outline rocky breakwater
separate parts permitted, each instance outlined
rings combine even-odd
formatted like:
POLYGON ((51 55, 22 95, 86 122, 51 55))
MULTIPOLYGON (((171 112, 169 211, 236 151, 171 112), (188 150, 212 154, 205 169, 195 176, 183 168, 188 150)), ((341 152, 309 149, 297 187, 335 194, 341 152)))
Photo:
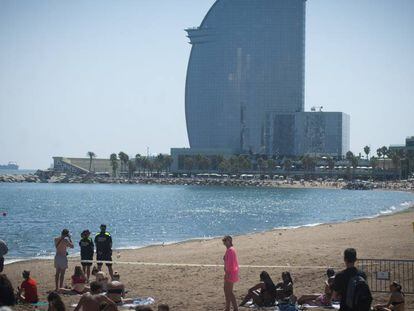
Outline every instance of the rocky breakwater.
POLYGON ((41 182, 40 178, 36 175, 32 174, 24 174, 20 175, 0 175, 0 183, 37 183, 41 182))

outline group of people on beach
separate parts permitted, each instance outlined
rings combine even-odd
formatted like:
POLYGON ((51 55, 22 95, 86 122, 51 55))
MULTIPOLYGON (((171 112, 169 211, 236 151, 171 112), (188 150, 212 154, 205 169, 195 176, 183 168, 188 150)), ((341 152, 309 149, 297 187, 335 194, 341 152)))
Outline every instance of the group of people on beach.
MULTIPOLYGON (((224 283, 225 311, 236 310, 240 307, 250 306, 265 307, 278 306, 279 310, 286 311, 297 310, 298 305, 306 305, 324 307, 330 307, 335 303, 339 304, 341 311, 401 311, 405 311, 405 298, 401 285, 394 281, 390 285, 391 295, 387 304, 378 304, 371 308, 372 299, 365 273, 356 268, 357 254, 355 249, 349 248, 344 251, 344 261, 346 269, 338 273, 331 269, 327 270, 323 293, 317 294, 304 295, 298 298, 294 295, 293 280, 290 272, 286 271, 282 273, 281 282, 275 284, 268 272, 262 271, 259 276, 260 282, 249 289, 239 305, 234 294, 234 284, 239 281, 239 264, 232 237, 227 235, 223 237, 222 242, 226 249, 223 259, 224 263, 224 283)), ((83 230, 79 244, 81 251, 81 265, 76 265, 71 280, 71 287, 63 287, 65 272, 68 266, 67 250, 74 247, 70 234, 67 229, 62 230, 61 235, 54 239, 56 254, 54 261, 56 272, 55 278, 56 284, 55 291, 49 293, 47 297, 49 311, 66 311, 61 295, 82 295, 74 310, 93 311, 114 311, 120 305, 134 302, 126 297, 125 285, 121 282, 119 273, 112 270, 112 239, 105 225, 101 225, 100 230, 92 241, 89 230, 83 230), (107 264, 110 280, 102 270, 103 263, 107 264), (97 266, 92 267, 95 247, 97 255, 97 266), (91 276, 95 277, 95 281, 89 282, 91 276)), ((0 306, 12 306, 18 302, 36 304, 39 300, 36 280, 31 277, 30 271, 23 271, 22 275, 23 279, 21 286, 14 290, 10 281, 5 274, 0 274, 0 306)), ((151 306, 136 306, 135 311, 152 311, 151 306)), ((169 306, 164 304, 158 306, 158 311, 169 311, 169 306)), ((5 246, 0 243, 1 257, 7 252, 5 246)))
POLYGON ((224 279, 225 311, 230 311, 231 307, 236 311, 240 307, 244 306, 249 302, 258 307, 271 307, 277 304, 280 310, 297 310, 296 305, 307 305, 315 307, 331 307, 334 302, 339 303, 340 311, 367 311, 372 309, 376 311, 405 311, 405 298, 402 290, 402 286, 395 281, 390 284, 390 289, 391 295, 387 304, 378 304, 372 307, 372 296, 367 281, 367 277, 365 273, 357 269, 355 265, 357 258, 357 253, 355 249, 349 248, 344 251, 344 261, 346 269, 338 273, 331 269, 327 269, 326 274, 327 278, 324 285, 324 293, 304 295, 297 299, 293 292, 293 280, 289 271, 282 272, 282 282, 275 284, 267 271, 260 272, 260 282, 248 290, 248 292, 240 304, 238 306, 233 292, 234 284, 239 281, 238 273, 239 269, 237 255, 230 236, 225 236, 222 241, 227 250, 224 257, 224 268, 225 274, 224 279))

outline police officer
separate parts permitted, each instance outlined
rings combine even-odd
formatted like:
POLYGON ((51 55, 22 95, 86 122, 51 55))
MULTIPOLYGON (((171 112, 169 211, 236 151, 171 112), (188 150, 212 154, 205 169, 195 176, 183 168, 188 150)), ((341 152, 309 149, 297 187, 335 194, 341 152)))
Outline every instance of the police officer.
MULTIPOLYGON (((107 225, 103 224, 100 227, 100 232, 96 234, 94 241, 95 241, 97 256, 96 254, 97 261, 112 261, 112 239, 110 233, 106 232, 106 226, 107 225)), ((106 263, 111 278, 112 280, 113 276, 112 263, 106 263)), ((101 271, 103 263, 98 263, 98 270, 101 271)))
POLYGON ((81 239, 79 242, 79 244, 81 252, 81 263, 84 274, 87 276, 87 280, 89 280, 90 274, 90 268, 92 264, 93 257, 94 251, 94 244, 92 238, 90 238, 90 231, 88 230, 84 230, 81 234, 81 239), (89 262, 84 262, 84 260, 86 260, 89 262))

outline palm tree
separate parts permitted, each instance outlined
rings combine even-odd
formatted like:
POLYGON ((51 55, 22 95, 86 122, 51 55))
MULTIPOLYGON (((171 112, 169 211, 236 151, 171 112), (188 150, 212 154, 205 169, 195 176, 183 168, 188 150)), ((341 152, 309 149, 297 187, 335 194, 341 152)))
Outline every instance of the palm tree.
POLYGON ((267 167, 270 174, 272 174, 274 170, 276 167, 276 161, 272 159, 268 159, 266 165, 267 163, 267 167))
POLYGON ((118 166, 118 161, 117 154, 114 153, 110 155, 110 162, 112 169, 112 173, 113 177, 116 177, 116 174, 118 166))
POLYGON ((249 157, 244 155, 239 155, 238 158, 238 166, 240 169, 240 170, 245 172, 251 169, 251 163, 249 157))
POLYGON ((292 161, 289 159, 288 159, 284 161, 283 166, 283 167, 286 172, 286 174, 287 176, 292 168, 292 161))
POLYGON ((184 160, 184 169, 188 171, 191 174, 194 164, 194 161, 192 157, 186 157, 184 160))
POLYGON ((139 153, 135 155, 135 162, 136 170, 138 170, 138 174, 140 174, 142 165, 142 157, 139 153))
POLYGON ((369 157, 369 155, 371 150, 369 146, 365 146, 364 148, 364 152, 366 155, 367 161, 369 157))
POLYGON ((92 162, 93 158, 97 157, 96 156, 96 154, 94 152, 90 151, 89 152, 88 150, 87 155, 89 158, 90 159, 89 164, 89 172, 91 172, 92 162))
POLYGON ((352 177, 353 179, 355 175, 355 171, 358 166, 359 161, 359 157, 353 156, 351 159, 351 164, 353 169, 352 170, 352 177))
POLYGON ((223 159, 219 162, 218 166, 218 170, 222 173, 226 173, 229 172, 230 168, 230 165, 228 160, 223 157, 223 159))
POLYGON ((128 178, 130 178, 131 179, 134 175, 134 173, 136 170, 135 160, 128 160, 127 164, 128 168, 128 178))
POLYGON ((172 164, 173 164, 173 157, 169 155, 166 155, 164 159, 164 166, 166 171, 169 172, 170 172, 172 164))
POLYGON ((386 146, 382 146, 384 147, 381 147, 381 151, 383 158, 383 170, 385 170, 385 157, 386 157, 388 153, 388 148, 386 146))
POLYGON ((335 162, 333 158, 332 157, 328 157, 327 160, 327 165, 329 169, 330 173, 331 176, 332 174, 332 172, 335 166, 335 162))
POLYGON ((401 178, 401 169, 400 171, 401 164, 401 160, 403 156, 404 155, 400 152, 396 151, 392 150, 394 151, 390 151, 389 157, 390 155, 394 168, 395 166, 395 172, 399 177, 400 180, 401 178))
POLYGON ((127 168, 127 164, 129 160, 129 156, 125 153, 121 151, 118 155, 121 162, 121 172, 126 170, 127 168))

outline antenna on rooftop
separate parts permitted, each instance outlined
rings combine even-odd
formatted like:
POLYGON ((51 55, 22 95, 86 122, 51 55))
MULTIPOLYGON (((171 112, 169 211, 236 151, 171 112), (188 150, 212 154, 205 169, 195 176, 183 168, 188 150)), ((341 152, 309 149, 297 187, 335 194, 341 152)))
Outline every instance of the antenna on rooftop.
POLYGON ((314 106, 312 107, 311 108, 311 112, 316 112, 318 110, 320 112, 322 112, 323 108, 323 106, 314 106))

